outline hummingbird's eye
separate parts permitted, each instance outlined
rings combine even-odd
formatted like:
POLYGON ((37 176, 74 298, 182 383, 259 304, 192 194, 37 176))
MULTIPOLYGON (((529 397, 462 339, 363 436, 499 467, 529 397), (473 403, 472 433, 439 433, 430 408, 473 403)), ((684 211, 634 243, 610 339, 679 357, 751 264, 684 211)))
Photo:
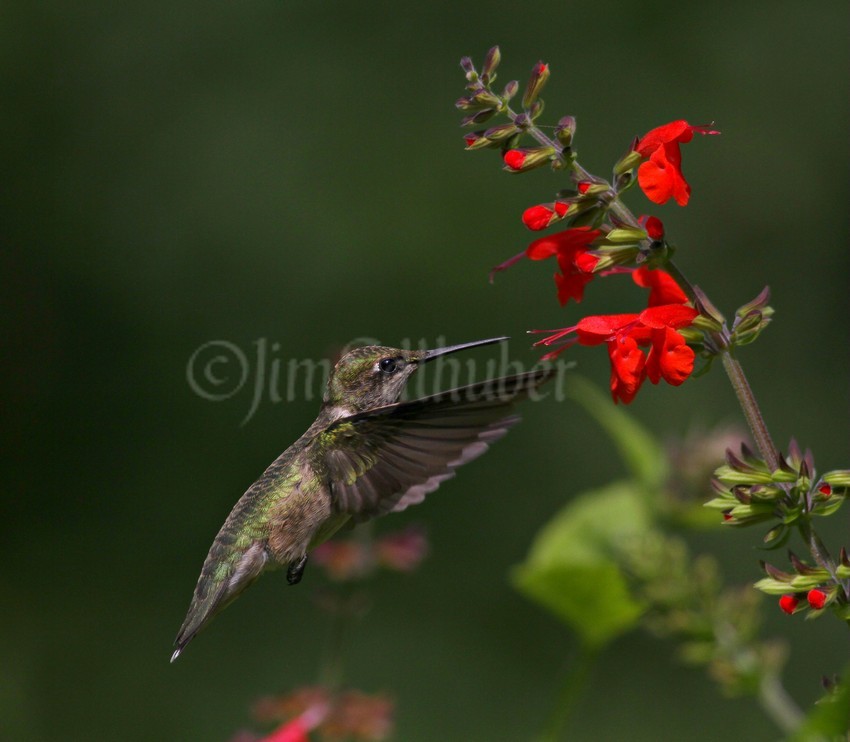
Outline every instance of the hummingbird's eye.
POLYGON ((387 374, 391 374, 395 372, 398 368, 398 364, 397 359, 393 358, 382 358, 378 364, 381 371, 387 374))

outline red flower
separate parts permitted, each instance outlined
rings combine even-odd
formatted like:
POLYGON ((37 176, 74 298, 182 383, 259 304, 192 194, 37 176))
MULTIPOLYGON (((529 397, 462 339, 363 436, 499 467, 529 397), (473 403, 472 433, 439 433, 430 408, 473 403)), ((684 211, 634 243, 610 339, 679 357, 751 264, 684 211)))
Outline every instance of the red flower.
POLYGON ((309 742, 308 731, 309 731, 307 726, 300 716, 284 724, 270 734, 260 740, 260 742, 309 742))
POLYGON ((582 301, 585 287, 594 277, 593 270, 598 259, 586 253, 591 244, 600 234, 600 230, 593 230, 586 226, 569 229, 537 239, 527 247, 526 256, 533 260, 540 260, 556 256, 560 271, 554 276, 558 292, 558 299, 562 306, 572 298, 577 302, 582 301))
POLYGON ((703 134, 719 134, 705 126, 692 126, 682 119, 653 129, 638 141, 635 150, 644 160, 638 170, 638 181, 641 188, 650 200, 658 204, 666 203, 672 197, 681 206, 685 206, 688 202, 690 194, 690 185, 685 181, 681 168, 681 153, 678 144, 690 142, 695 132, 703 134))
POLYGON ((386 535, 377 540, 375 544, 375 554, 378 562, 389 569, 402 572, 409 572, 417 568, 428 552, 428 542, 420 528, 412 526, 402 530, 386 535))
POLYGON ((826 592, 817 588, 809 591, 807 595, 807 600, 809 604, 813 609, 819 610, 825 607, 828 596, 826 592))
POLYGON ((638 285, 651 287, 650 306, 639 314, 595 315, 583 318, 575 326, 563 329, 540 341, 537 345, 560 346, 545 355, 543 359, 552 359, 572 344, 591 346, 607 343, 611 365, 610 388, 614 401, 631 402, 646 377, 655 385, 662 379, 674 386, 680 385, 693 371, 695 354, 678 330, 691 324, 699 312, 683 304, 686 298, 669 275, 659 270, 638 269, 644 272, 634 279, 638 285), (663 304, 653 304, 662 296, 673 301, 663 304))
POLYGON ((595 238, 600 234, 600 230, 593 230, 586 226, 582 226, 569 229, 539 238, 531 243, 526 250, 526 255, 533 260, 542 260, 556 255, 560 257, 569 255, 571 257, 580 251, 586 251, 595 238))
POLYGON ((561 202, 553 202, 555 203, 537 205, 526 209, 522 216, 522 220, 526 227, 533 231, 538 231, 546 228, 563 218, 567 213, 569 209, 569 204, 561 202))
POLYGON ((656 241, 661 241, 664 236, 664 226, 659 218, 652 216, 641 217, 640 222, 646 231, 651 240, 656 241))
POLYGON ((560 271, 554 276, 558 292, 559 301, 563 306, 571 297, 578 302, 582 300, 585 286, 595 277, 593 271, 598 260, 595 256, 588 254, 592 242, 600 235, 600 231, 591 229, 587 226, 581 226, 544 236, 530 243, 526 250, 495 267, 490 274, 491 282, 495 273, 505 270, 526 256, 533 260, 543 260, 556 255, 560 271))
POLYGON ((822 495, 827 498, 832 495, 832 489, 831 485, 827 483, 822 483, 818 489, 818 492, 822 495))
POLYGON ((520 149, 511 149, 504 153, 503 159, 504 163, 512 170, 521 170, 527 156, 527 151, 520 149))
POLYGON ((779 600, 779 606, 781 610, 788 614, 793 614, 796 608, 799 603, 799 599, 794 595, 783 595, 779 600))
POLYGON ((464 136, 464 140, 468 148, 473 146, 481 137, 480 133, 474 132, 469 132, 464 136))
POLYGON ((686 295, 672 277, 664 271, 659 269, 653 270, 646 268, 638 268, 632 272, 632 279, 639 286, 651 289, 648 301, 648 308, 667 304, 685 304, 688 300, 686 295))

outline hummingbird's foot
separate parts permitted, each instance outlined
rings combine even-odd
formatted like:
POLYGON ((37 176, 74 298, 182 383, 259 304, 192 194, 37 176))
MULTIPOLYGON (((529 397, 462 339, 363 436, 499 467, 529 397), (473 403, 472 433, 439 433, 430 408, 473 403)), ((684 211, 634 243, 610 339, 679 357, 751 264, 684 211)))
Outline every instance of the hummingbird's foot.
POLYGON ((299 561, 289 565, 287 572, 287 580, 290 585, 298 584, 301 580, 307 563, 307 555, 305 554, 299 561))

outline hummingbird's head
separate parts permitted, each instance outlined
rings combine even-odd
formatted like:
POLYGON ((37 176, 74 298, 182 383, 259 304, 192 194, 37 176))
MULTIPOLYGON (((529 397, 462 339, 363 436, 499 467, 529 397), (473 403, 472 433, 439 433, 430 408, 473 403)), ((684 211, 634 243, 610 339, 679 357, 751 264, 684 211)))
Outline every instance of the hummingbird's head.
POLYGON ((468 348, 506 341, 508 337, 499 337, 431 350, 407 350, 384 346, 366 346, 349 351, 337 362, 330 375, 324 398, 324 405, 347 408, 354 412, 370 409, 398 402, 407 380, 420 365, 441 356, 468 348))

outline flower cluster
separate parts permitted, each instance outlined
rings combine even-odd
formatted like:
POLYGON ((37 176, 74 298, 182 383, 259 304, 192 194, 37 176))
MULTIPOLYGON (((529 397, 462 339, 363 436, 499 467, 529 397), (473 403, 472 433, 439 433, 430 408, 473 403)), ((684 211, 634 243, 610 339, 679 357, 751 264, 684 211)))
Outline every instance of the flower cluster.
POLYGON ((589 346, 606 344, 611 364, 610 388, 614 401, 631 402, 646 378, 656 385, 661 379, 677 387, 691 374, 694 365, 695 353, 687 344, 679 330, 690 325, 698 314, 694 308, 686 305, 687 298, 669 275, 660 270, 640 268, 630 272, 634 281, 640 286, 650 288, 648 307, 639 313, 586 316, 575 325, 556 331, 536 344, 555 348, 545 355, 545 359, 555 357, 573 344, 589 346))
POLYGON ((681 154, 679 144, 691 142, 694 133, 707 134, 719 134, 704 125, 691 125, 682 119, 656 128, 649 132, 636 143, 634 150, 640 157, 642 161, 638 169, 638 182, 645 195, 656 204, 665 204, 671 197, 681 206, 687 205, 691 190, 681 171, 681 154))
MULTIPOLYGON (((746 526, 764 522, 774 522, 763 538, 768 548, 777 548, 786 542, 793 527, 806 527, 811 517, 829 515, 835 512, 850 494, 850 470, 834 470, 818 478, 811 451, 802 452, 796 442, 792 440, 787 455, 781 458, 780 469, 773 471, 744 444, 739 455, 727 449, 726 463, 715 471, 712 483, 715 497, 704 505, 722 513, 724 524, 732 526, 746 526)), ((779 607, 789 615, 809 607, 817 616, 827 605, 833 605, 841 616, 850 621, 850 562, 843 548, 838 564, 833 567, 823 564, 816 567, 808 566, 791 553, 790 558, 795 573, 784 572, 768 564, 762 565, 768 576, 754 585, 763 592, 780 596, 779 607)))
POLYGON ((428 544, 423 529, 414 525, 399 531, 382 535, 373 541, 353 538, 344 540, 338 539, 325 542, 314 549, 311 555, 313 561, 324 568, 331 579, 335 581, 345 581, 365 578, 372 574, 378 566, 397 572, 409 572, 415 569, 428 553, 428 544))
POLYGON ((850 562, 846 550, 842 548, 839 557, 838 563, 832 571, 822 567, 814 567, 804 563, 789 551, 789 560, 794 571, 787 572, 765 562, 760 562, 767 576, 756 583, 755 587, 765 593, 780 596, 778 602, 780 609, 789 615, 808 610, 808 616, 814 618, 823 614, 827 608, 831 608, 840 618, 850 622, 850 596, 848 596, 848 584, 850 584, 850 562))
MULTIPOLYGON (((466 74, 468 94, 457 101, 458 108, 474 112, 463 119, 463 125, 474 125, 502 113, 509 122, 470 133, 464 138, 468 149, 499 148, 505 171, 519 174, 543 166, 569 171, 576 188, 560 191, 552 201, 528 207, 522 215, 523 224, 532 231, 541 231, 563 222, 567 229, 533 240, 523 251, 492 269, 490 278, 524 258, 539 261, 554 257, 559 267, 554 276, 559 304, 582 301, 586 287, 595 277, 629 272, 637 284, 651 289, 649 304, 642 312, 586 317, 574 325, 554 332, 537 344, 552 348, 543 358, 553 358, 572 344, 591 345, 606 344, 611 362, 611 391, 614 402, 631 402, 645 379, 658 383, 661 379, 679 386, 693 372, 695 353, 682 331, 692 325, 699 312, 665 267, 672 251, 665 238, 662 222, 653 215, 637 219, 620 203, 620 194, 636 182, 652 202, 660 205, 671 199, 684 206, 689 202, 690 188, 681 171, 681 145, 693 139, 695 133, 718 134, 706 126, 695 126, 681 120, 660 126, 633 141, 626 155, 615 165, 612 183, 591 175, 578 165, 573 146, 577 124, 571 115, 561 118, 552 139, 534 124, 544 107, 539 95, 551 71, 543 61, 533 67, 522 101, 522 112, 515 112, 510 105, 520 86, 513 80, 498 94, 492 87, 501 54, 495 46, 487 55, 480 74, 468 57, 460 62, 466 74), (533 144, 523 145, 523 137, 533 138, 533 144)), ((700 337, 694 336, 694 343, 700 347, 700 337)))
POLYGON ((789 533, 789 528, 805 517, 830 515, 839 508, 850 493, 850 470, 836 470, 817 477, 811 451, 802 452, 793 439, 789 446, 789 453, 780 461, 780 469, 772 472, 766 463, 743 443, 739 455, 729 449, 726 453, 726 463, 715 471, 712 486, 715 496, 704 506, 721 511, 725 524, 733 526, 746 526, 772 520, 780 520, 779 524, 771 528, 765 536, 765 543, 774 547, 783 544, 789 533))
POLYGON ((369 695, 352 690, 334 694, 324 687, 304 687, 285 695, 261 699, 255 706, 253 714, 258 722, 264 724, 276 723, 280 725, 270 733, 261 737, 249 732, 242 732, 232 738, 230 742, 310 742, 310 734, 314 732, 326 740, 356 740, 360 742, 380 742, 389 738, 393 730, 394 703, 383 694, 369 695))

